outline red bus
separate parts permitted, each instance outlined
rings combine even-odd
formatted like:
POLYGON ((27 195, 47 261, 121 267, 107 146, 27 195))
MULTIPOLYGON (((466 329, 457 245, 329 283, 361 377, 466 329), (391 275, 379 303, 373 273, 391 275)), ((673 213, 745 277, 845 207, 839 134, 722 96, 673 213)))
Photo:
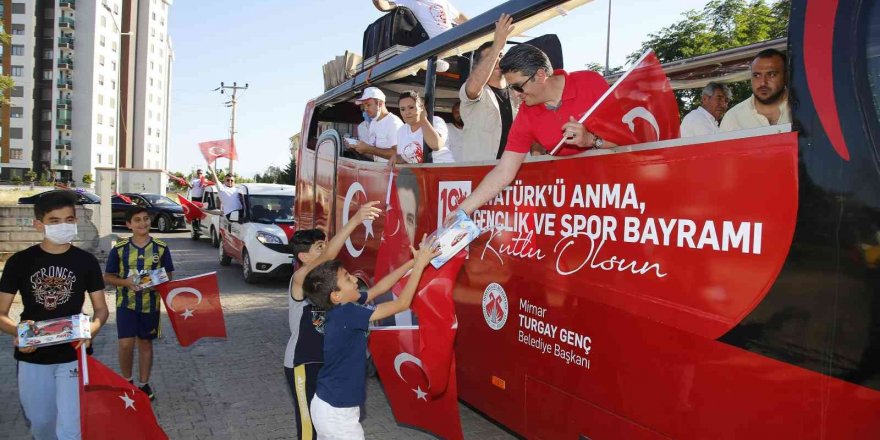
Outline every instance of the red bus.
MULTIPOLYGON (((454 296, 459 325, 455 348, 459 398, 519 436, 544 439, 775 438, 880 439, 880 112, 880 1, 792 0, 788 39, 767 43, 787 51, 793 124, 630 146, 560 158, 543 156, 526 160, 512 185, 473 217, 490 230, 470 245, 469 256, 456 280, 454 296), (504 300, 487 306, 486 295, 504 300)), ((456 28, 369 68, 307 104, 298 156, 296 215, 299 228, 321 227, 332 234, 362 201, 385 200, 390 179, 397 188, 401 205, 411 213, 410 236, 432 232, 492 168, 494 162, 389 166, 348 158, 339 136, 362 121, 354 99, 367 85, 382 87, 394 108, 396 92, 412 88, 425 91, 429 110, 447 114, 461 84, 459 56, 491 38, 494 22, 503 11, 514 16, 519 32, 587 1, 512 0, 456 28), (421 61, 451 59, 452 69, 442 74, 417 69, 421 61)), ((731 69, 746 69, 759 45, 665 66, 672 80, 695 88, 731 69)), ((349 269, 370 285, 384 223, 377 219, 370 232, 360 227, 340 256, 349 269)))

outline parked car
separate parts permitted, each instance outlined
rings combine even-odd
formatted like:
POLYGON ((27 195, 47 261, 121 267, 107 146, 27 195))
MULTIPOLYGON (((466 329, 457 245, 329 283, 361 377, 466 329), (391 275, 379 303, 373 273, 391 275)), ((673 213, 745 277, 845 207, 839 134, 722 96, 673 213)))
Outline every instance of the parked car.
POLYGON ((288 277, 292 272, 293 256, 289 244, 295 228, 293 213, 295 187, 291 185, 269 184, 249 184, 238 185, 243 202, 244 210, 231 213, 229 219, 220 215, 220 232, 219 261, 221 265, 229 265, 233 259, 241 263, 243 277, 246 282, 253 283, 264 277, 288 277))
POLYGON ((219 231, 219 220, 222 215, 216 190, 214 186, 210 186, 205 189, 203 204, 205 204, 203 210, 206 216, 192 227, 192 238, 195 240, 202 236, 210 237, 211 245, 216 248, 220 246, 219 231))
POLYGON ((112 198, 112 224, 125 224, 125 212, 134 205, 145 207, 150 215, 152 226, 156 228, 161 232, 168 232, 174 229, 186 227, 183 209, 178 203, 163 195, 144 193, 125 193, 121 195, 114 195, 112 198), (130 199, 131 203, 124 199, 126 198, 130 199))
MULTIPOLYGON (((77 189, 74 191, 78 194, 77 205, 92 204, 100 204, 101 200, 100 197, 90 192, 81 189, 77 189)), ((34 204, 39 197, 46 194, 61 191, 56 189, 29 196, 18 198, 18 204, 34 204)))

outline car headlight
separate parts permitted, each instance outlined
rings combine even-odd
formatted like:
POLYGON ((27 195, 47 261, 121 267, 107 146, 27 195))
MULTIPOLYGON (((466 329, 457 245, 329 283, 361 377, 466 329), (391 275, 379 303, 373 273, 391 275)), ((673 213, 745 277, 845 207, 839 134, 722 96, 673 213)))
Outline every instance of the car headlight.
POLYGON ((259 231, 256 235, 256 239, 260 242, 264 244, 283 244, 282 240, 278 237, 272 234, 263 231, 259 231))

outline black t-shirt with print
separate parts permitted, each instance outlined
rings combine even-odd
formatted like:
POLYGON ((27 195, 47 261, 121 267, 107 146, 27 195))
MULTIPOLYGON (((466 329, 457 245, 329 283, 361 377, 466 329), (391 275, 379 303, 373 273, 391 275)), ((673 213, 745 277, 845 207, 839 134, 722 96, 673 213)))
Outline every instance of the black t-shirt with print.
MULTIPOLYGON (((97 259, 91 254, 73 246, 63 254, 51 254, 44 251, 38 244, 15 254, 7 261, 0 282, 0 292, 15 294, 20 293, 22 297, 23 310, 20 316, 21 321, 29 320, 38 321, 70 316, 81 312, 87 292, 102 291, 104 287, 101 269, 97 259)), ((76 360, 76 352, 70 343, 52 346, 40 347, 32 353, 20 353, 16 348, 14 356, 16 360, 37 364, 54 364, 70 362, 76 360)))

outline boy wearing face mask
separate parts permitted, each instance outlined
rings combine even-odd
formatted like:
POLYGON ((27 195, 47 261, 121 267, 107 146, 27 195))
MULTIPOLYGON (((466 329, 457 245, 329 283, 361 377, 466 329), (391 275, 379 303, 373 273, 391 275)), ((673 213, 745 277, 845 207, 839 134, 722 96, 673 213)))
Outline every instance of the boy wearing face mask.
POLYGON ((103 292, 104 286, 99 263, 93 255, 72 245, 77 234, 75 205, 77 197, 73 191, 61 190, 46 192, 38 198, 34 206, 35 219, 33 227, 45 237, 41 243, 16 253, 6 263, 0 283, 0 330, 14 336, 14 356, 17 362, 19 397, 33 439, 80 439, 80 427, 77 350, 81 344, 89 345, 90 341, 42 347, 17 348, 16 322, 8 315, 15 295, 21 293, 23 309, 20 317, 22 321, 40 321, 80 314, 87 294, 91 301, 94 312, 90 328, 93 339, 109 316, 103 292))
POLYGON ((132 274, 142 271, 150 271, 164 268, 170 280, 174 269, 170 250, 165 242, 149 236, 151 221, 147 208, 136 206, 129 209, 125 214, 125 224, 134 234, 129 238, 119 240, 108 255, 104 277, 105 282, 116 287, 116 316, 119 345, 119 359, 121 375, 134 384, 133 365, 134 349, 137 344, 138 358, 138 386, 153 401, 154 395, 149 382, 153 359, 153 340, 158 337, 160 317, 159 308, 159 296, 153 288, 141 289, 132 274))

